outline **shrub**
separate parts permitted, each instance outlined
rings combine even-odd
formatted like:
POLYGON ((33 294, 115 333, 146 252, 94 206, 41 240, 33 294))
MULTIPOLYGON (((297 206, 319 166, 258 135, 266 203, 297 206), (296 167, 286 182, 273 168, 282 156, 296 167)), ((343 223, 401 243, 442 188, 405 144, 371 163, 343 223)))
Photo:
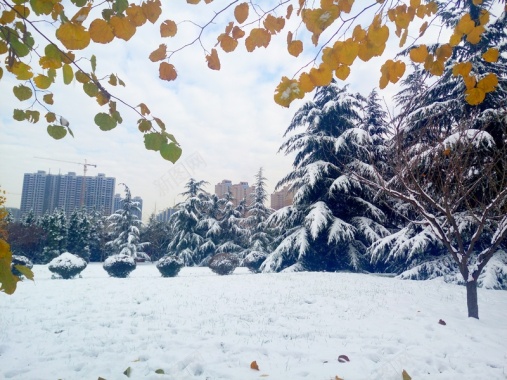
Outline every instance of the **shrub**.
POLYGON ((210 260, 208 265, 211 270, 215 273, 221 275, 228 275, 233 273, 236 268, 239 264, 239 259, 235 255, 228 253, 223 253, 213 256, 210 260))
POLYGON ((176 256, 165 255, 161 259, 157 261, 156 266, 160 272, 163 277, 176 277, 180 270, 184 265, 184 263, 182 259, 176 256))
POLYGON ((243 265, 248 268, 251 272, 255 273, 259 273, 260 271, 260 267, 267 257, 267 254, 262 252, 254 251, 247 255, 243 261, 243 265))
POLYGON ((31 269, 33 268, 33 264, 30 259, 24 256, 18 255, 13 255, 12 258, 11 266, 11 270, 12 274, 18 277, 23 277, 23 274, 16 269, 14 265, 21 265, 31 269))
POLYGON ((103 267, 110 276, 120 278, 125 278, 136 268, 136 264, 135 260, 131 256, 124 254, 117 254, 109 257, 104 261, 103 267))
POLYGON ((49 270, 64 279, 69 279, 74 277, 80 273, 85 269, 87 265, 86 261, 79 257, 69 252, 65 252, 60 255, 52 260, 51 261, 48 266, 49 270))

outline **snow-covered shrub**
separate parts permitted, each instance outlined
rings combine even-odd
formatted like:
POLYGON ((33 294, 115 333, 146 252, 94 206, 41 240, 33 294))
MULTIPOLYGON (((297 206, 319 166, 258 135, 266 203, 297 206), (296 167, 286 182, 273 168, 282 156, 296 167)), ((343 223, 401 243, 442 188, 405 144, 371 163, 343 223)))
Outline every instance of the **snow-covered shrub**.
POLYGON ((48 268, 50 271, 58 275, 64 279, 69 279, 74 277, 80 273, 86 268, 87 264, 85 260, 80 257, 73 254, 69 252, 64 252, 49 263, 48 268))
POLYGON ((239 264, 239 259, 235 255, 226 253, 222 253, 214 256, 210 260, 208 265, 211 270, 215 273, 221 275, 228 275, 233 273, 236 268, 239 264))
POLYGON ((177 256, 165 255, 161 259, 157 261, 156 266, 159 271, 163 277, 176 277, 180 270, 184 265, 183 260, 177 256))
POLYGON ((248 268, 251 272, 255 273, 259 273, 261 264, 264 262, 267 257, 268 254, 264 252, 254 251, 247 255, 243 261, 243 265, 248 268))
POLYGON ((129 255, 123 254, 117 254, 109 257, 104 261, 103 266, 104 270, 112 277, 122 278, 126 278, 136 267, 136 263, 134 258, 129 255))
POLYGON ((14 265, 21 265, 31 269, 33 268, 33 264, 31 260, 24 256, 18 255, 13 255, 12 258, 11 266, 11 270, 12 274, 16 276, 21 277, 24 275, 16 269, 14 265))

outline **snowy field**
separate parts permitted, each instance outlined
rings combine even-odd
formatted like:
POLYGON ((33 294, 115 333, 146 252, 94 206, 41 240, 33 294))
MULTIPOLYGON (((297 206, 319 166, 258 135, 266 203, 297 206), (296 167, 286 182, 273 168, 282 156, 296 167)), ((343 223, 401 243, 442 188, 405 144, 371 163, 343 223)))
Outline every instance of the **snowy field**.
POLYGON ((34 266, 36 282, 24 281, 13 296, 0 295, 0 379, 38 380, 97 380, 99 376, 108 380, 128 378, 122 373, 130 367, 130 379, 227 379, 242 380, 257 379, 290 380, 375 379, 402 379, 403 369, 414 379, 451 380, 507 379, 507 291, 479 290, 480 320, 466 318, 465 288, 439 281, 417 282, 357 274, 333 273, 251 274, 241 267, 231 276, 217 276, 206 268, 184 268, 176 278, 162 278, 153 264, 142 264, 126 279, 109 278, 100 265, 92 263, 82 274, 82 278, 71 280, 54 280, 46 266, 34 266), (342 363, 336 359, 345 354, 351 361, 342 363), (249 368, 254 359, 260 371, 249 368), (154 373, 161 368, 165 374, 154 373), (438 324, 441 318, 447 325, 438 324))

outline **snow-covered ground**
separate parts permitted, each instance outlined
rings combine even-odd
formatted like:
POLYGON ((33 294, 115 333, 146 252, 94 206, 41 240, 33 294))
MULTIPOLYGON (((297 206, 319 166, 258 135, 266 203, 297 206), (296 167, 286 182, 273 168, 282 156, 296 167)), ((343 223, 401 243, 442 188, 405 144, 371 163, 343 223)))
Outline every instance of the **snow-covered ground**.
POLYGON ((507 291, 479 290, 480 321, 467 318, 464 287, 446 284, 438 280, 419 282, 356 274, 328 273, 251 274, 241 267, 231 276, 217 276, 206 268, 183 268, 177 278, 161 278, 154 264, 142 264, 126 279, 109 278, 100 265, 90 264, 79 279, 54 280, 46 266, 34 266, 36 282, 24 281, 13 296, 0 295, 0 379, 95 380, 100 376, 108 380, 128 378, 122 373, 130 366, 132 379, 217 379, 332 380, 337 376, 344 379, 402 379, 403 369, 414 379, 448 380, 507 379, 507 291), (342 363, 336 359, 345 354, 351 361, 342 363), (249 368, 254 359, 260 371, 249 368), (165 374, 154 373, 161 368, 165 374))

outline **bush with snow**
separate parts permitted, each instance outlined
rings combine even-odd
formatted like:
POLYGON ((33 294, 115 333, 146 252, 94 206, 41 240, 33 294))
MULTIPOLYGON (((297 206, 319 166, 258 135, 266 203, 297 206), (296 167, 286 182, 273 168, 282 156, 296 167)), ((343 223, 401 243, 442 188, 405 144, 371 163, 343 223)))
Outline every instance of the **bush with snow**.
POLYGON ((15 265, 21 265, 31 269, 33 268, 33 264, 31 260, 24 256, 20 255, 13 255, 12 257, 11 266, 11 270, 12 274, 18 277, 23 277, 23 274, 15 268, 15 265))
POLYGON ((184 263, 182 259, 176 256, 168 255, 164 255, 161 259, 157 261, 156 266, 159 271, 163 277, 176 277, 180 270, 184 265, 184 263))
POLYGON ((86 268, 87 264, 85 260, 80 257, 69 252, 64 252, 49 263, 48 268, 50 271, 58 275, 64 279, 69 279, 74 277, 82 272, 86 268))
POLYGON ((224 253, 213 256, 209 262, 208 267, 215 273, 221 275, 228 275, 233 273, 235 269, 239 266, 239 259, 235 255, 227 253, 224 253))
POLYGON ((243 261, 243 265, 248 268, 251 272, 255 273, 259 273, 260 271, 260 267, 262 264, 266 259, 268 255, 268 254, 264 252, 254 251, 248 254, 243 261))
POLYGON ((117 254, 109 257, 104 261, 103 266, 104 270, 112 277, 122 278, 126 278, 136 267, 136 263, 134 258, 129 255, 123 254, 117 254))

